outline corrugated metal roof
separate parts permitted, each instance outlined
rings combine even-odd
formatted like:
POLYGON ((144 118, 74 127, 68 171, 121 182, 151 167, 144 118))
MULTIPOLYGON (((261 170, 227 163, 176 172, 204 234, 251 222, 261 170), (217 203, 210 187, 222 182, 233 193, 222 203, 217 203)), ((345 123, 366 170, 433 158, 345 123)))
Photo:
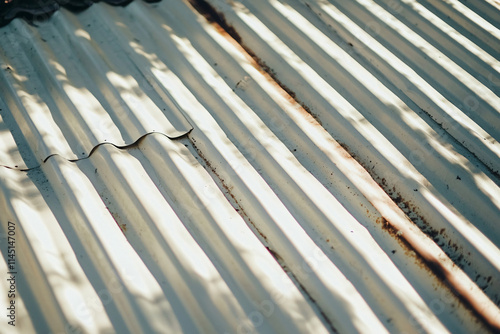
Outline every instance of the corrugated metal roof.
MULTIPOLYGON (((0 192, 2 271, 9 272, 8 241, 9 226, 16 226, 17 332, 153 333, 340 332, 488 332, 500 327, 500 228, 499 150, 500 14, 494 2, 381 1, 266 0, 240 1, 211 0, 186 2, 132 3, 124 8, 97 4, 78 14, 62 9, 35 27, 18 18, 0 30, 0 126, 3 145, 0 150, 0 192)), ((1 333, 15 329, 5 321, 0 323, 1 333)), ((9 290, 8 280, 1 279, 4 292, 9 290)), ((11 299, 2 296, 2 309, 11 299)))
POLYGON ((13 129, 10 142, 1 149, 2 165, 33 168, 53 154, 57 154, 68 159, 85 158, 100 143, 109 142, 119 146, 130 145, 147 133, 159 132, 173 138, 186 134, 191 128, 166 90, 153 81, 151 70, 145 67, 138 67, 146 59, 136 59, 140 56, 130 54, 126 39, 116 40, 109 30, 107 19, 97 20, 102 11, 90 10, 76 17, 72 14, 58 15, 48 24, 44 23, 37 27, 30 26, 23 21, 17 20, 4 29, 2 33, 3 52, 2 56, 3 72, 1 77, 4 97, 0 108, 9 110, 4 121, 8 129, 13 129), (24 142, 26 149, 20 151, 20 155, 10 153, 16 146, 15 142, 24 142))

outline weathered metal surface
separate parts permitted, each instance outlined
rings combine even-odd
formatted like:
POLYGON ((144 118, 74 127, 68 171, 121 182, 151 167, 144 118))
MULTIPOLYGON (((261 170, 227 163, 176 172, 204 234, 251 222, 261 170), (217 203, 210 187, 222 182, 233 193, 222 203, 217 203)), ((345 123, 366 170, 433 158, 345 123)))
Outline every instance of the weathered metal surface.
MULTIPOLYGON (((463 11, 471 15, 471 10, 455 1, 446 6, 442 2, 418 3, 411 1, 401 3, 357 1, 352 2, 320 1, 247 1, 236 2, 212 0, 211 4, 245 47, 269 68, 269 72, 301 102, 306 105, 331 135, 344 144, 394 200, 472 279, 479 283, 498 306, 499 300, 499 261, 500 237, 496 226, 500 216, 498 199, 499 131, 498 43, 482 43, 498 35, 499 30, 480 17, 469 15, 475 22, 457 19, 463 11), (429 18, 442 14, 432 6, 445 7, 450 17, 433 29, 431 34, 424 34, 420 29, 430 29, 429 18), (464 44, 452 46, 475 61, 467 64, 456 56, 450 45, 450 35, 464 44), (415 16, 425 22, 412 26, 407 18, 415 16), (474 55, 462 45, 474 50, 474 55), (431 109, 428 101, 434 101, 431 109), (460 35, 453 30, 465 32, 460 35)), ((498 8, 490 7, 492 17, 498 17, 498 8)))
POLYGON ((0 149, 1 165, 16 168, 33 168, 53 154, 57 154, 67 159, 86 158, 93 148, 102 143, 108 142, 120 146, 129 145, 147 133, 158 132, 173 138, 186 134, 191 128, 165 90, 150 80, 151 74, 147 67, 137 68, 138 64, 147 61, 139 55, 130 52, 128 41, 113 35, 108 26, 111 22, 98 19, 100 11, 93 8, 76 16, 67 11, 62 14, 58 12, 48 21, 34 27, 21 20, 16 20, 2 30, 2 52, 0 56, 2 97, 0 107, 3 111, 3 127, 10 129, 11 135, 5 134, 6 144, 0 149), (13 153, 17 142, 26 143, 21 151, 13 153))
MULTIPOLYGON (((8 222, 16 224, 18 297, 20 332, 176 332, 258 333, 383 332, 488 332, 499 326, 500 206, 498 139, 499 57, 496 47, 498 10, 488 3, 431 2, 299 1, 191 1, 195 8, 186 2, 133 3, 121 9, 98 3, 77 15, 63 9, 34 28, 18 18, 0 31, 9 50, 1 49, 0 106, 3 146, 0 185, 2 268, 7 268, 8 222), (106 127, 115 137, 95 135, 107 118, 106 127), (467 12, 488 13, 473 17, 467 12), (14 43, 16 34, 25 41, 14 43), (129 111, 120 117, 124 104, 129 111)), ((5 321, 1 332, 13 330, 5 321)))
MULTIPOLYGON (((29 333, 29 322, 40 333, 82 332, 153 333, 176 333, 252 331, 253 326, 249 319, 266 318, 259 327, 263 332, 326 332, 325 326, 302 295, 228 202, 205 170, 195 159, 186 139, 173 142, 161 134, 145 136, 134 148, 120 150, 108 144, 100 146, 90 158, 73 163, 54 156, 41 166, 26 173, 2 168, 2 219, 16 223, 18 298, 27 308, 18 310, 20 332, 29 333)), ((8 333, 9 326, 2 320, 1 327, 8 333)))

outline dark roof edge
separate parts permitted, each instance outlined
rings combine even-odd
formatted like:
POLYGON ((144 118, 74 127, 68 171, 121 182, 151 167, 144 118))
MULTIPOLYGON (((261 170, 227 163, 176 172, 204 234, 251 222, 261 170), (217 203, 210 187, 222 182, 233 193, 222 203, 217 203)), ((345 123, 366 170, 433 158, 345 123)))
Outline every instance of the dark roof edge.
MULTIPOLYGON (((111 5, 118 6, 125 6, 134 0, 8 0, 0 2, 0 27, 4 26, 17 17, 25 18, 29 22, 46 20, 56 11, 62 7, 70 10, 74 12, 82 11, 86 9, 96 2, 105 2, 111 5)), ((162 1, 160 0, 142 0, 149 3, 162 1)))

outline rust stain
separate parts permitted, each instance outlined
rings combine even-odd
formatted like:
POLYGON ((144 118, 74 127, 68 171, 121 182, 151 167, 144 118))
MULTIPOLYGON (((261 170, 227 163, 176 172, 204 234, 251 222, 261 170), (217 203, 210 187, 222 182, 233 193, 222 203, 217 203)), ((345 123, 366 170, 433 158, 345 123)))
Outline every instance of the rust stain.
POLYGON ((275 86, 284 98, 290 103, 298 108, 299 112, 309 117, 307 119, 317 125, 322 126, 321 119, 304 103, 298 99, 295 92, 280 81, 275 71, 269 66, 249 47, 244 43, 241 37, 233 26, 229 24, 222 13, 218 12, 209 4, 204 0, 188 0, 189 3, 222 35, 245 56, 248 62, 262 74, 266 78, 268 82, 275 86), (313 120, 309 119, 311 116, 313 120))
MULTIPOLYGON (((478 319, 482 318, 481 314, 470 303, 465 297, 450 284, 450 279, 445 272, 442 271, 442 265, 430 259, 426 259, 417 252, 414 249, 398 232, 383 216, 376 219, 376 223, 380 224, 382 229, 388 233, 396 239, 403 250, 406 257, 413 259, 415 264, 420 268, 426 271, 430 275, 435 277, 434 284, 434 288, 448 291, 455 299, 451 304, 459 303, 463 305, 472 313, 476 315, 478 319)), ((392 254, 396 254, 397 250, 396 249, 391 251, 392 254)), ((490 281, 491 277, 485 280, 490 281)), ((491 325, 486 322, 485 325, 491 325)))
MULTIPOLYGON (((234 27, 229 24, 222 13, 218 12, 204 0, 188 0, 191 5, 215 27, 220 34, 226 37, 269 82, 273 84, 292 105, 296 106, 300 113, 315 125, 322 127, 322 123, 319 117, 312 112, 310 108, 297 98, 296 93, 280 81, 275 71, 249 47, 245 43, 234 27)), ((432 228, 419 212, 419 208, 403 198, 401 194, 397 192, 395 187, 390 188, 385 178, 380 178, 373 170, 373 166, 369 166, 343 143, 330 139, 335 146, 343 148, 342 153, 345 158, 354 160, 364 168, 372 178, 415 225, 438 245, 453 262, 457 266, 461 268, 472 263, 466 259, 461 246, 451 242, 444 228, 439 230, 432 228)), ((433 263, 433 259, 425 259, 407 242, 401 232, 397 230, 383 217, 379 217, 376 221, 384 230, 395 238, 404 250, 406 256, 413 258, 417 265, 436 277, 436 284, 449 291, 472 312, 482 318, 481 314, 459 293, 451 286, 439 263, 433 263)), ((263 240, 267 242, 267 238, 255 225, 249 218, 239 204, 237 200, 209 162, 197 148, 193 141, 193 145, 200 156, 218 179, 236 204, 235 209, 243 218, 251 224, 263 240)), ((288 269, 276 252, 268 248, 270 252, 280 264, 287 273, 288 269)), ((480 289, 486 289, 492 277, 483 278, 485 283, 480 289)), ((307 296, 314 302, 312 298, 300 283, 296 281, 307 296)), ((477 275, 475 282, 482 278, 477 275)), ((391 252, 396 254, 396 249, 391 252)))
POLYGON ((437 229, 432 227, 420 213, 420 209, 410 201, 404 199, 402 195, 396 190, 395 186, 390 186, 386 179, 380 177, 359 157, 344 143, 339 142, 339 144, 347 153, 353 159, 363 167, 369 174, 372 178, 384 191, 392 200, 417 227, 434 241, 457 266, 462 269, 466 266, 470 266, 471 262, 467 255, 471 255, 469 254, 464 255, 463 247, 451 241, 449 236, 445 228, 437 229))
POLYGON ((120 215, 118 213, 110 211, 109 208, 107 208, 110 213, 115 221, 117 225, 120 229, 124 235, 127 230, 127 227, 125 223, 120 223, 121 219, 120 215))
MULTIPOLYGON (((330 329, 334 333, 338 333, 332 322, 319 306, 314 298, 310 294, 287 265, 283 258, 274 250, 269 245, 267 236, 259 230, 255 224, 245 212, 243 208, 239 203, 235 196, 231 193, 232 186, 227 186, 223 178, 222 179, 216 171, 216 168, 212 166, 210 162, 203 154, 199 148, 195 144, 196 140, 189 135, 192 144, 198 155, 203 161, 208 169, 215 175, 220 182, 221 186, 225 189, 225 193, 231 197, 233 201, 230 201, 233 207, 244 220, 250 224, 260 237, 259 238, 269 252, 278 263, 280 266, 289 276, 302 292, 312 303, 321 315, 324 322, 330 329)), ((332 245, 331 250, 335 249, 332 245)), ((329 242, 328 238, 327 242, 329 242)))
POLYGON ((242 206, 239 203, 239 202, 232 192, 233 186, 228 186, 223 178, 217 173, 216 169, 204 155, 200 149, 195 144, 196 140, 190 136, 189 137, 191 143, 197 154, 204 163, 205 165, 216 178, 220 181, 220 185, 226 190, 222 193, 225 193, 231 197, 232 201, 229 201, 232 205, 235 210, 245 221, 249 223, 258 234, 262 242, 267 246, 267 236, 259 230, 255 224, 246 213, 242 206))
POLYGON ((203 0, 188 0, 192 7, 200 14, 218 30, 218 32, 225 36, 229 36, 233 38, 237 43, 241 43, 242 39, 237 32, 234 27, 228 24, 223 14, 218 12, 209 4, 203 0))
POLYGON ((125 223, 120 223, 122 220, 119 214, 110 210, 109 206, 111 202, 108 197, 103 197, 101 194, 101 198, 105 204, 105 206, 108 212, 110 213, 117 225, 120 229, 124 235, 127 230, 127 227, 125 223))
MULTIPOLYGON (((449 237, 445 228, 438 229, 432 228, 422 215, 419 214, 419 208, 409 201, 405 200, 401 194, 396 190, 395 186, 390 187, 386 179, 382 178, 375 174, 372 167, 369 166, 353 152, 349 148, 346 144, 339 142, 339 145, 356 161, 368 172, 371 177, 384 191, 391 199, 419 229, 435 242, 452 261, 454 265, 462 269, 466 265, 470 266, 471 262, 468 258, 470 254, 464 254, 463 249, 460 245, 452 242, 449 237)), ((485 320, 484 324, 489 327, 496 326, 483 317, 481 310, 473 306, 467 298, 454 288, 452 281, 452 277, 448 277, 449 273, 442 269, 442 265, 431 258, 425 258, 417 252, 401 233, 397 231, 385 217, 380 217, 375 221, 388 233, 396 239, 404 251, 406 256, 414 259, 416 265, 423 269, 436 278, 435 283, 442 289, 448 290, 463 305, 480 319, 485 320)), ((489 285, 488 277, 483 277, 477 274, 475 281, 479 288, 484 291, 489 285), (480 279, 483 284, 477 284, 480 279)), ((493 301, 499 306, 498 296, 493 296, 493 301)), ((392 254, 397 253, 393 249, 392 254)))

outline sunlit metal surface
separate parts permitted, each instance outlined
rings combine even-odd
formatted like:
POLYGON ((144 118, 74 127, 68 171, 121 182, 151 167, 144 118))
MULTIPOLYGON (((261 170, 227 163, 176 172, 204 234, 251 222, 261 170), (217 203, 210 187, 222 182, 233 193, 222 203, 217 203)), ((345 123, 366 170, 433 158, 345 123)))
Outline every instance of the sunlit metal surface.
MULTIPOLYGON (((493 332, 500 327, 500 180, 498 174, 500 167, 500 13, 494 2, 460 1, 207 0, 136 2, 122 8, 98 3, 78 14, 62 9, 34 26, 18 18, 0 30, 0 212, 2 291, 9 291, 9 226, 15 226, 16 268, 16 327, 0 321, 1 333, 254 333, 352 333, 493 332)), ((13 299, 2 293, 0 307, 5 310, 13 299)))

